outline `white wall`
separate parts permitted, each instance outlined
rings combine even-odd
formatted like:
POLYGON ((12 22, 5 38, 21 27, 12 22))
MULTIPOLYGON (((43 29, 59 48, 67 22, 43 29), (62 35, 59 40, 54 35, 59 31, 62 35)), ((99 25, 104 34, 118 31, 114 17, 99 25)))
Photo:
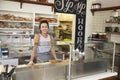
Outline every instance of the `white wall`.
MULTIPOLYGON (((111 18, 109 17, 112 16, 113 16, 113 10, 108 10, 106 11, 99 11, 95 12, 93 17, 92 18, 92 24, 91 29, 92 27, 92 32, 105 32, 105 27, 110 26, 108 27, 113 27, 113 31, 114 29, 114 27, 119 27, 120 30, 120 24, 115 23, 117 24, 113 23, 115 24, 110 23, 106 23, 106 20, 111 18)), ((120 0, 101 0, 102 5, 105 5, 102 7, 109 7, 116 6, 120 6, 120 0)), ((115 42, 120 43, 120 35, 118 34, 113 34, 109 35, 110 39, 109 37, 110 40, 115 42)), ((119 17, 120 15, 120 9, 116 10, 119 12, 119 17)))
POLYGON ((92 27, 91 29, 92 23, 92 16, 93 18, 91 11, 90 12, 92 2, 94 1, 92 0, 87 0, 87 4, 86 17, 86 23, 85 36, 85 44, 87 41, 88 36, 92 33, 92 27))
MULTIPOLYGON (((116 6, 120 6, 120 0, 87 0, 87 9, 86 24, 86 34, 85 39, 86 37, 85 41, 87 41, 87 38, 91 33, 96 32, 103 32, 104 30, 105 25, 106 27, 105 20, 105 19, 109 18, 111 16, 112 12, 113 11, 108 11, 106 12, 107 11, 102 12, 104 11, 100 12, 102 11, 95 12, 94 16, 93 17, 90 10, 91 8, 91 4, 95 2, 101 2, 103 8, 104 7, 109 7, 116 6)), ((120 16, 120 12, 119 10, 119 14, 120 16)))
POLYGON ((120 6, 120 0, 100 0, 102 5, 102 7, 107 7, 116 6, 120 6))
POLYGON ((23 3, 22 8, 20 8, 20 2, 15 2, 11 1, 1 0, 0 3, 0 10, 10 10, 17 11, 30 12, 44 13, 48 14, 49 13, 50 14, 54 12, 50 11, 53 9, 49 6, 39 5, 33 4, 23 3))
POLYGON ((101 2, 103 8, 104 7, 109 7, 116 6, 120 6, 120 0, 93 0, 93 2, 101 2))

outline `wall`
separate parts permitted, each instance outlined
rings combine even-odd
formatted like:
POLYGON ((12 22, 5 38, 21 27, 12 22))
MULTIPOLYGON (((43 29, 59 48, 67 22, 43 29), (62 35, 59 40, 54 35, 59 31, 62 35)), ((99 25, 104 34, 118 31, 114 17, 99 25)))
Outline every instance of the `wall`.
POLYGON ((93 2, 101 2, 102 6, 103 7, 107 7, 116 6, 120 6, 120 0, 93 0, 93 2), (108 2, 109 2, 109 3, 108 4, 108 2))
MULTIPOLYGON (((111 18, 109 17, 112 16, 112 12, 114 11, 110 10, 108 11, 101 11, 95 12, 95 15, 94 13, 92 24, 93 24, 92 27, 92 32, 105 32, 105 27, 108 26, 115 28, 113 27, 119 27, 120 30, 120 24, 112 23, 105 23, 106 20, 111 18)), ((110 40, 116 42, 120 43, 120 35, 118 34, 111 34, 110 40)), ((118 10, 119 11, 120 13, 120 10, 118 10)), ((119 15, 120 15, 120 14, 119 13, 119 15)))
MULTIPOLYGON (((106 19, 110 19, 110 15, 111 17, 112 15, 113 10, 108 10, 110 11, 99 11, 95 12, 94 16, 91 18, 93 18, 92 23, 92 27, 91 25, 92 31, 90 32, 104 32, 105 30, 105 26, 108 26, 117 27, 115 26, 120 27, 120 24, 111 24, 105 23, 106 19)), ((93 0, 94 3, 96 1, 101 2, 102 6, 102 7, 106 7, 119 6, 120 0, 93 0), (108 3, 109 1, 109 5, 108 3)), ((120 37, 119 39, 120 35, 118 34, 112 34, 110 38, 110 40, 116 42, 120 43, 120 37)), ((120 10, 118 10, 119 12, 119 16, 120 14, 120 10)))
POLYGON ((33 4, 23 3, 23 5, 21 9, 20 7, 20 3, 19 2, 15 2, 11 1, 1 0, 0 3, 0 10, 10 10, 17 11, 30 12, 44 13, 48 14, 49 12, 49 14, 54 12, 51 11, 51 7, 50 6, 38 5, 33 4))
POLYGON ((85 44, 87 41, 87 39, 90 34, 92 34, 92 27, 91 29, 92 25, 92 16, 93 18, 91 11, 90 12, 92 2, 94 1, 92 0, 87 0, 87 4, 86 15, 86 24, 85 28, 86 26, 85 33, 85 44))
MULTIPOLYGON (((103 32, 104 30, 105 25, 106 27, 105 20, 105 19, 109 18, 112 14, 112 11, 109 11, 105 12, 107 11, 103 12, 105 11, 100 12, 96 12, 95 15, 96 16, 92 16, 90 9, 91 9, 91 4, 97 1, 97 2, 101 2, 103 8, 104 7, 109 7, 116 6, 120 6, 119 2, 120 4, 120 0, 87 0, 87 10, 86 23, 86 27, 85 38, 85 42, 87 42, 87 40, 88 36, 94 32, 103 32)), ((113 41, 113 37, 117 37, 116 36, 118 37, 118 35, 111 35, 113 36, 112 39, 113 41)), ((116 40, 118 41, 120 39, 116 40)))

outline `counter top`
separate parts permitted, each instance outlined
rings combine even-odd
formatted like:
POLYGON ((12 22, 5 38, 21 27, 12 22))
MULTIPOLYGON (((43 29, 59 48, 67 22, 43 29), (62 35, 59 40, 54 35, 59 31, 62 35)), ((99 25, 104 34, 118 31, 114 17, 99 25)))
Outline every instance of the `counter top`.
POLYGON ((33 69, 46 68, 50 67, 63 66, 68 65, 69 60, 68 62, 68 60, 64 60, 64 61, 56 63, 47 62, 43 63, 37 63, 33 65, 23 64, 24 65, 19 65, 16 67, 16 71, 26 70, 33 69))
POLYGON ((117 75, 117 72, 114 72, 108 71, 106 72, 100 73, 92 75, 91 75, 84 77, 73 79, 74 80, 97 80, 108 77, 115 76, 117 75))

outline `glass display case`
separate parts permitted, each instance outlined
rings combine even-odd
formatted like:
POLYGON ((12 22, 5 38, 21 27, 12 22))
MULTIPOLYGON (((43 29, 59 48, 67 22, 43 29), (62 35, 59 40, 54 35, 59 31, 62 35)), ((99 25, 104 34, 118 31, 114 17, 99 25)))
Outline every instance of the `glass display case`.
MULTIPOLYGON (((74 44, 70 43, 65 43, 65 42, 61 44, 56 43, 55 48, 58 57, 64 60, 63 61, 63 62, 52 64, 54 63, 47 62, 49 63, 44 63, 36 64, 33 66, 29 66, 25 64, 19 65, 17 66, 15 70, 16 70, 16 79, 19 80, 23 80, 23 78, 27 80, 39 80, 37 79, 44 80, 71 80, 75 78, 91 75, 104 72, 111 71, 111 73, 114 72, 114 66, 115 48, 115 43, 106 41, 88 41, 88 43, 85 43, 85 48, 84 52, 80 52, 79 50, 74 50, 74 44), (36 70, 39 74, 43 75, 42 76, 36 75, 35 76, 36 70), (56 73, 60 72, 59 73, 59 74, 56 73), (30 75, 32 76, 29 76, 30 75)), ((25 46, 15 46, 17 45, 12 46, 8 46, 1 44, 1 48, 5 48, 4 51, 7 52, 6 49, 7 47, 9 50, 9 57, 12 56, 20 57, 20 58, 24 56, 30 56, 30 53, 33 47, 34 46, 23 45, 25 46)), ((27 64, 29 62, 29 58, 24 58, 27 64)))
POLYGON ((0 65, 4 65, 8 64, 8 65, 12 65, 14 64, 9 64, 10 62, 15 62, 10 60, 11 59, 15 59, 13 60, 18 59, 18 64, 16 66, 15 73, 16 77, 15 80, 24 80, 22 79, 31 80, 57 80, 58 78, 64 80, 65 80, 67 75, 66 70, 66 64, 67 66, 69 62, 68 57, 69 59, 69 55, 68 53, 70 49, 70 47, 69 43, 65 43, 65 42, 61 44, 58 44, 54 45, 55 47, 56 52, 57 56, 59 59, 63 59, 64 61, 60 63, 53 63, 49 61, 50 62, 41 63, 37 63, 32 66, 27 65, 30 59, 30 57, 32 50, 33 46, 29 45, 22 45, 24 44, 19 45, 7 44, 1 43, 0 45, 0 49, 3 49, 0 52, 1 55, 2 53, 0 60, 1 64, 0 65), (6 60, 9 60, 5 63, 7 64, 4 64, 2 63, 6 60), (6 54, 6 58, 5 55, 2 54, 6 54), (4 48, 4 52, 3 50, 4 48), (36 73, 37 71, 37 75, 36 73), (58 76, 55 76, 56 75, 58 76))
POLYGON ((114 64, 115 48, 115 43, 106 41, 87 41, 89 42, 85 43, 85 48, 84 52, 75 52, 75 56, 73 56, 73 59, 74 61, 71 62, 71 78, 81 77, 89 75, 98 73, 105 72, 109 71, 114 72, 114 64), (77 57, 77 59, 74 59, 75 58, 77 57))

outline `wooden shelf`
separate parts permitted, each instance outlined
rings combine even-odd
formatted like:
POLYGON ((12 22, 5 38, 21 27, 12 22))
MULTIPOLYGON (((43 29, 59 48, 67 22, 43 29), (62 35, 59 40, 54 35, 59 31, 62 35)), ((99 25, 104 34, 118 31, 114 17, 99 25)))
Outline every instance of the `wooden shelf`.
POLYGON ((108 34, 116 34, 120 35, 120 32, 105 32, 108 34))
POLYGON ((113 10, 120 9, 120 6, 116 6, 112 7, 108 7, 96 9, 91 9, 92 14, 94 15, 94 12, 98 11, 102 11, 113 10))
POLYGON ((41 2, 35 1, 23 0, 7 0, 10 1, 20 2, 20 8, 22 8, 23 3, 27 3, 40 5, 51 6, 53 10, 54 6, 54 4, 53 3, 41 2))
POLYGON ((120 43, 117 42, 116 45, 120 45, 120 43))

